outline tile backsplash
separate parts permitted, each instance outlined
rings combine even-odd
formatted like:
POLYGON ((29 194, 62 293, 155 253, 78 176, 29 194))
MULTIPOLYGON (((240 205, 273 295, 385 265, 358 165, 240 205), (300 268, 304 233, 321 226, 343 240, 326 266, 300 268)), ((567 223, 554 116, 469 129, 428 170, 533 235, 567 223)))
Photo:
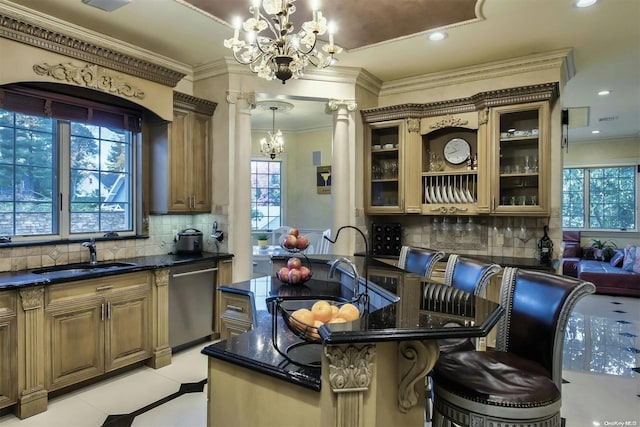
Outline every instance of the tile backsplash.
MULTIPOLYGON (((98 261, 108 261, 143 256, 167 254, 175 250, 174 239, 175 233, 186 228, 194 228, 203 232, 204 251, 216 252, 215 239, 211 238, 212 226, 213 222, 217 221, 219 230, 226 232, 228 228, 228 217, 221 215, 200 214, 202 215, 165 215, 149 217, 149 237, 137 239, 98 241, 96 247, 98 261)), ((64 244, 49 244, 38 246, 9 247, 0 249, 0 272, 16 271, 33 269, 42 267, 89 261, 89 251, 79 242, 64 244)), ((226 240, 219 245, 219 250, 223 252, 227 251, 226 240)))

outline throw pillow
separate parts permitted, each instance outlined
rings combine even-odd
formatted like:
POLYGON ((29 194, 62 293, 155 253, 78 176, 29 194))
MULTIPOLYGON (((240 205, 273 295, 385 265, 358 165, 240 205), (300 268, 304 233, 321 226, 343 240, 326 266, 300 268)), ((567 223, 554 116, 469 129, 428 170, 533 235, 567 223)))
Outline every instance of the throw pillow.
POLYGON ((621 267, 623 263, 624 257, 624 252, 620 250, 616 250, 610 261, 610 265, 614 267, 621 267))
POLYGON ((640 246, 636 246, 635 249, 636 249, 635 254, 636 252, 636 258, 633 267, 633 271, 637 273, 640 273, 640 246))
POLYGON ((623 262, 622 269, 628 271, 633 271, 634 264, 636 259, 636 247, 629 244, 624 248, 624 258, 623 262))

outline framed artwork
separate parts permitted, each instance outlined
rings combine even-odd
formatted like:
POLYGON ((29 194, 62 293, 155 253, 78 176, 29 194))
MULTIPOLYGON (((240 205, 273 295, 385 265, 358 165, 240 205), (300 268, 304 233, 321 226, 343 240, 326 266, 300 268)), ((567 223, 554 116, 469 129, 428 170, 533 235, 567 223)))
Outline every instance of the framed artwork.
POLYGON ((320 194, 331 194, 331 166, 318 166, 316 171, 317 193, 320 194))

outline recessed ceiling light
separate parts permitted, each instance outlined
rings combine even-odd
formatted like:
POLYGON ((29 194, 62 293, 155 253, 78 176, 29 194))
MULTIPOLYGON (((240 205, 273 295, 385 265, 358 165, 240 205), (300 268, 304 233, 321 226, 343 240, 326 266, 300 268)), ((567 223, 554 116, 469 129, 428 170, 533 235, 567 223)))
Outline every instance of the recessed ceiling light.
POLYGON ((132 0, 81 0, 86 4, 100 9, 106 11, 110 12, 129 4, 132 0))
POLYGON ((600 132, 600 130, 594 130, 590 133, 595 134, 599 134, 600 132))
POLYGON ((574 6, 575 7, 580 8, 584 8, 592 6, 597 3, 598 0, 575 0, 573 4, 574 6))
POLYGON ((600 96, 605 96, 610 94, 612 92, 609 90, 602 90, 597 93, 600 96))
POLYGON ((434 41, 438 41, 446 39, 448 35, 444 32, 436 31, 437 32, 433 32, 428 35, 429 40, 434 41))

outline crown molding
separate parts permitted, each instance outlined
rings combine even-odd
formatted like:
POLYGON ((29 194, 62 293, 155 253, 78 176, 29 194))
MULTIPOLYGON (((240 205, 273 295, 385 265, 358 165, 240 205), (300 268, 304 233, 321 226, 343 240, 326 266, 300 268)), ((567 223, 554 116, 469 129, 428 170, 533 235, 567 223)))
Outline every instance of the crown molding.
POLYGON ((87 62, 105 67, 168 86, 175 87, 180 80, 186 76, 185 72, 177 71, 160 64, 156 61, 151 61, 125 52, 121 47, 125 47, 122 43, 103 35, 92 33, 46 15, 34 13, 25 8, 20 8, 2 4, 0 8, 0 37, 18 42, 87 62), (90 40, 107 40, 113 48, 90 40))
POLYGON ((576 73, 573 61, 572 49, 566 48, 543 53, 466 67, 441 72, 426 74, 382 83, 381 96, 392 95, 428 89, 438 87, 462 84, 470 82, 521 74, 527 72, 539 71, 552 69, 561 71, 561 77, 566 81, 576 73))
POLYGON ((207 100, 190 95, 175 91, 173 93, 173 104, 174 108, 179 108, 188 110, 207 115, 212 116, 217 106, 217 103, 212 101, 207 100))
POLYGON ((361 110, 363 120, 368 123, 399 119, 432 117, 478 111, 491 107, 538 101, 555 101, 559 95, 558 83, 554 82, 519 87, 482 92, 469 97, 421 104, 414 103, 366 109, 361 110))

